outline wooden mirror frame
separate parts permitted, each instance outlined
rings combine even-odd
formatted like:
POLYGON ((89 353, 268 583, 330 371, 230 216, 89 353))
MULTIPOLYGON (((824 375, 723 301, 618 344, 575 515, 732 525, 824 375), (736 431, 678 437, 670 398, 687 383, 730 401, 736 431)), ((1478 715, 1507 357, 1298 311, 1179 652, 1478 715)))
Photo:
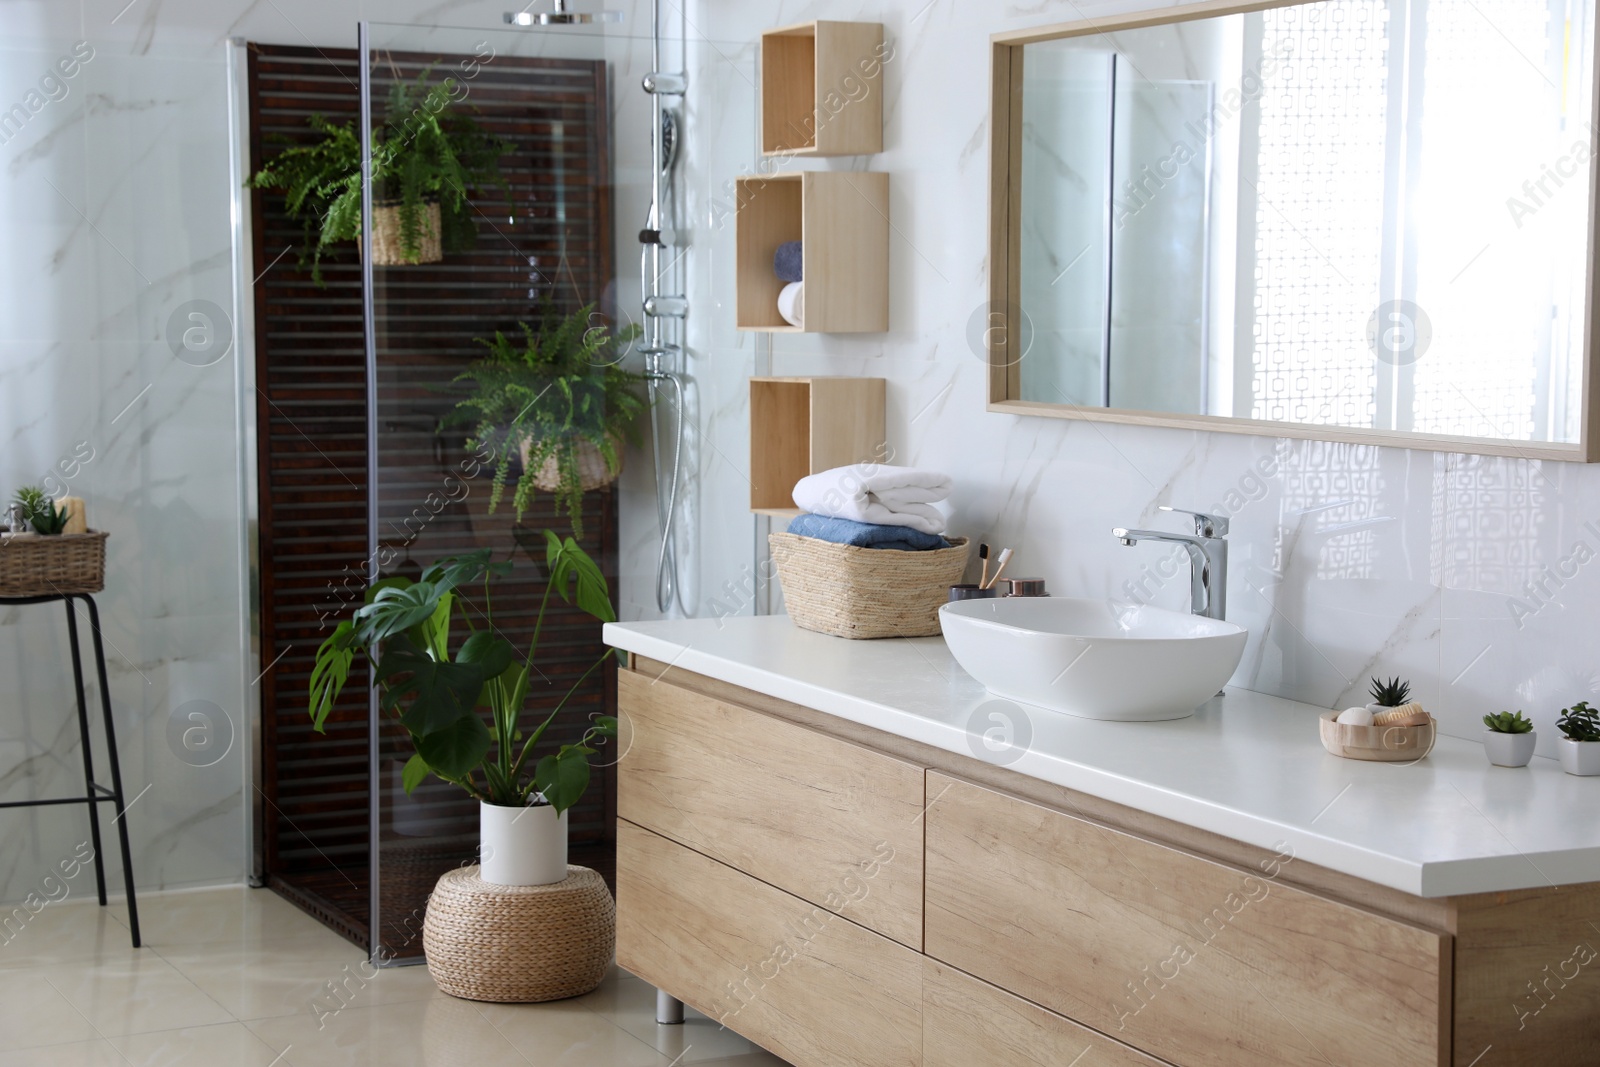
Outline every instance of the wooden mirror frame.
POLYGON ((1318 0, 1208 0, 1200 3, 1109 18, 1055 24, 991 35, 990 287, 985 345, 988 365, 987 410, 1000 413, 1300 439, 1352 442, 1401 448, 1575 462, 1600 462, 1600 380, 1595 367, 1595 316, 1600 297, 1600 276, 1597 272, 1597 205, 1600 201, 1600 136, 1600 73, 1591 88, 1594 121, 1590 131, 1588 244, 1586 254, 1581 430, 1577 444, 1453 436, 1407 431, 1312 425, 1212 415, 1189 415, 1022 400, 1019 364, 1009 358, 1006 309, 1018 307, 1012 294, 1020 292, 1022 49, 1027 44, 1322 2, 1318 0))

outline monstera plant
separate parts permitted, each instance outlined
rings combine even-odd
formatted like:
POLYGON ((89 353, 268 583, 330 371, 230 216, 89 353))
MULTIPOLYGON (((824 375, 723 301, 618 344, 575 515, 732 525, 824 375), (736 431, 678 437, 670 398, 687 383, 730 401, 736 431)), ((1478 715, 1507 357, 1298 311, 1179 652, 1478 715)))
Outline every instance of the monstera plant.
POLYGON ((612 654, 601 655, 536 725, 523 722, 532 673, 547 610, 555 595, 603 623, 616 620, 607 583, 598 566, 573 539, 545 531, 548 579, 527 649, 520 651, 496 628, 492 597, 494 581, 511 573, 512 562, 492 560, 489 550, 440 559, 414 580, 396 576, 373 583, 362 605, 320 645, 310 680, 310 714, 315 729, 321 733, 359 653, 370 661, 381 709, 408 732, 414 751, 402 773, 403 786, 409 794, 430 775, 459 787, 479 801, 484 839, 483 878, 503 884, 538 884, 565 878, 566 812, 583 796, 592 774, 589 759, 605 740, 616 737, 616 719, 598 716, 578 740, 538 751, 546 734, 575 692, 612 654), (536 866, 535 876, 517 872, 536 866))

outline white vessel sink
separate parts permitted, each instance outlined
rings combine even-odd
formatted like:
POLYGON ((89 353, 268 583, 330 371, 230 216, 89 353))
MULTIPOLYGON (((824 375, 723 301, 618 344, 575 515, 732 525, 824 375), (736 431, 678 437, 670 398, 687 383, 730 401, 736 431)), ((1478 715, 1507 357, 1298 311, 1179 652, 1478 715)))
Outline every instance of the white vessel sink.
POLYGON ((1183 718, 1218 693, 1236 669, 1244 651, 1247 630, 1232 623, 1149 606, 1125 606, 1097 600, 1044 597, 974 600, 945 604, 940 610, 941 625, 948 648, 961 667, 998 696, 1052 710, 1095 719, 1141 721, 1183 718))

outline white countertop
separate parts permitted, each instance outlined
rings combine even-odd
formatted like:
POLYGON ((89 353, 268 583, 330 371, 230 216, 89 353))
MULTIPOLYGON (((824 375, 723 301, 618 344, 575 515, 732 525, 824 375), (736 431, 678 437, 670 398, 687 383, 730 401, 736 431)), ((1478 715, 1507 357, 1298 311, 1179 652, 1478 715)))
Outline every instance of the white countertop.
POLYGON ((949 751, 987 758, 1012 770, 1267 849, 1289 844, 1296 858, 1417 895, 1430 897, 1600 881, 1600 778, 1569 777, 1554 760, 1537 756, 1525 770, 1490 767, 1479 743, 1441 736, 1429 758, 1415 765, 1362 762, 1333 757, 1321 748, 1316 719, 1323 709, 1232 687, 1186 719, 1146 724, 1083 719, 994 699, 954 662, 941 638, 853 641, 803 631, 782 616, 608 624, 603 635, 606 643, 681 670, 711 677, 949 751), (1018 718, 1017 732, 1032 731, 1025 748, 992 752, 982 743, 994 710, 1018 718))

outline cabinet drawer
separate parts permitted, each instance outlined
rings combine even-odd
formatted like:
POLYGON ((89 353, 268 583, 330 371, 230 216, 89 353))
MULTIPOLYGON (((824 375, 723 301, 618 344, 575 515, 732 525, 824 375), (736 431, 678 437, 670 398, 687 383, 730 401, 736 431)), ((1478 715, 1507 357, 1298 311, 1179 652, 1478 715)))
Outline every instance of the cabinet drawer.
POLYGON ((922 1061, 921 957, 906 947, 626 821, 619 821, 617 849, 617 963, 798 1067, 914 1067, 922 1061))
POLYGON ((623 718, 627 749, 618 771, 618 815, 917 949, 922 946, 923 770, 917 766, 783 720, 628 671, 619 672, 619 711, 623 718))
POLYGON ((1279 868, 1251 872, 1214 862, 932 772, 928 774, 926 953, 1115 1038, 1183 1067, 1277 1067, 1284 1064, 1440 1064, 1448 1047, 1450 938, 1366 912, 1274 881, 1279 868))
POLYGON ((924 960, 924 1067, 1061 1067, 1082 1062, 1083 1067, 1166 1067, 1160 1062, 1067 1019, 932 960, 924 960))

